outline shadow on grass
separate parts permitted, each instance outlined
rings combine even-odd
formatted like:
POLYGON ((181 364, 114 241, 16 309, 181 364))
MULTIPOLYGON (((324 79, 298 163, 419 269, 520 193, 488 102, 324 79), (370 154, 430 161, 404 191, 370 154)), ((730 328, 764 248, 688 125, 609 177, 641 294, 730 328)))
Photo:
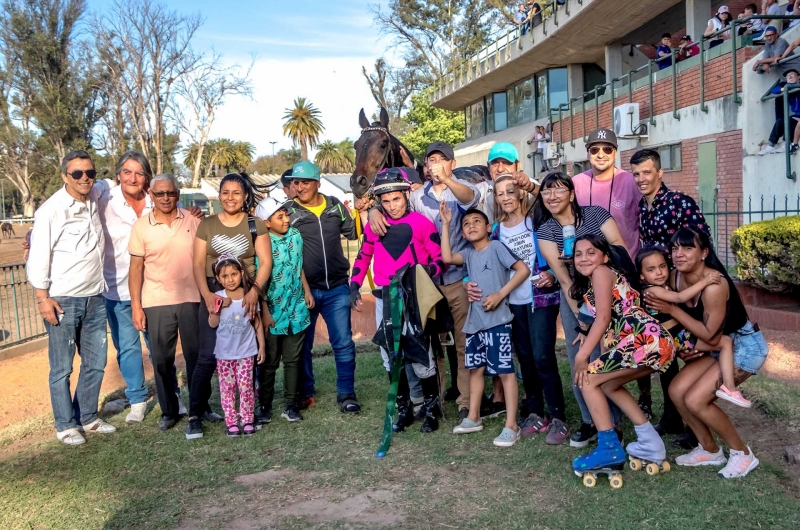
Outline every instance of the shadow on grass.
MULTIPOLYGON (((116 435, 91 437, 83 447, 67 448, 49 439, 0 464, 0 528, 266 528, 342 527, 347 526, 423 528, 434 527, 581 528, 591 526, 606 528, 702 528, 800 527, 796 492, 784 488, 784 472, 779 462, 768 462, 742 481, 722 481, 711 468, 678 469, 653 477, 626 470, 623 490, 611 490, 603 480, 593 489, 585 489, 571 471, 571 460, 586 450, 546 446, 541 438, 526 439, 510 450, 493 447, 490 440, 501 430, 503 419, 487 420, 485 431, 466 436, 451 435, 456 415, 454 405, 447 404, 448 419, 437 433, 423 436, 416 425, 396 437, 386 459, 373 458, 381 433, 386 394, 385 373, 373 346, 359 351, 356 389, 365 410, 359 416, 345 416, 335 407, 335 367, 331 356, 315 360, 319 401, 298 425, 278 419, 251 438, 228 439, 219 425, 207 425, 202 440, 186 441, 184 435, 185 421, 168 433, 157 432, 158 409, 151 411, 142 425, 124 426, 124 412, 109 420, 120 428, 116 435), (237 482, 235 478, 272 470, 279 479, 237 482)), ((577 408, 567 394, 568 418, 573 426, 579 421, 577 408)), ((565 390, 569 391, 569 367, 563 358, 560 365, 565 390)), ((762 422, 773 422, 757 410, 746 412, 762 422)), ((654 388, 654 410, 661 411, 659 388, 654 388)), ((678 455, 668 443, 670 460, 678 455)), ((630 427, 625 438, 633 439, 630 427)))

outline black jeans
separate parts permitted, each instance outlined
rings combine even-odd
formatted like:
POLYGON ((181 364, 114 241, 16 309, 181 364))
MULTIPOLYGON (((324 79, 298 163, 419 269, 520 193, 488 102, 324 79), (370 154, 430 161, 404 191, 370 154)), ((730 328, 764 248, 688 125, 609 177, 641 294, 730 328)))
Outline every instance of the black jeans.
MULTIPOLYGON (((780 139, 784 136, 785 124, 783 117, 782 116, 776 120, 769 137, 769 141, 771 145, 776 145, 780 139)), ((797 126, 798 122, 794 117, 790 116, 789 119, 789 131, 790 137, 785 139, 786 144, 792 143, 795 130, 797 126)))
MULTIPOLYGON (((208 323, 209 313, 204 301, 200 301, 198 315, 198 334, 199 342, 198 355, 194 366, 190 367, 187 359, 187 378, 189 382, 190 398, 190 404, 189 413, 190 417, 200 417, 205 413, 211 411, 209 400, 212 392, 211 383, 216 367, 216 360, 214 353, 216 342, 216 329, 210 327, 208 323)), ((223 289, 221 285, 213 278, 207 278, 208 289, 213 293, 223 289)))
POLYGON ((556 332, 556 322, 559 312, 559 305, 537 308, 532 313, 530 304, 520 305, 508 304, 515 319, 512 324, 512 339, 520 366, 526 396, 525 400, 530 411, 544 417, 544 404, 546 400, 550 417, 566 421, 564 395, 555 354, 556 332))
POLYGON ((178 398, 175 392, 175 384, 174 365, 177 339, 179 334, 187 370, 187 380, 191 381, 191 377, 198 359, 198 317, 199 303, 188 302, 180 304, 145 308, 146 323, 158 397, 163 416, 177 419, 179 414, 178 398))
POLYGON ((284 365, 284 397, 285 405, 297 405, 300 368, 300 363, 306 332, 313 332, 308 328, 294 335, 274 335, 267 329, 266 336, 266 358, 263 364, 257 366, 259 387, 258 396, 261 412, 271 411, 275 390, 275 383, 276 373, 282 360, 284 365))

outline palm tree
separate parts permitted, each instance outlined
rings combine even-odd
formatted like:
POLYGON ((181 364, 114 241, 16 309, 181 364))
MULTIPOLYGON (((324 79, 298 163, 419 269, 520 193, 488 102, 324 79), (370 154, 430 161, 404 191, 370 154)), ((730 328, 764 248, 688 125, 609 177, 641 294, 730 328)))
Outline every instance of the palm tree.
POLYGON ((324 128, 320 119, 321 115, 320 111, 303 97, 298 97, 294 102, 294 109, 287 108, 284 117, 283 133, 292 139, 293 143, 300 146, 303 160, 308 160, 308 149, 313 148, 317 145, 320 135, 324 128))
POLYGON ((230 163, 228 169, 232 168, 239 172, 244 171, 253 162, 255 151, 255 147, 249 142, 243 141, 233 142, 230 148, 230 163))
POLYGON ((338 145, 329 140, 326 140, 319 144, 314 163, 319 167, 321 172, 328 173, 336 173, 340 172, 347 161, 341 153, 338 145))
POLYGON ((353 142, 348 137, 342 141, 338 143, 338 148, 345 162, 342 168, 342 172, 352 172, 355 168, 355 163, 356 155, 353 142))

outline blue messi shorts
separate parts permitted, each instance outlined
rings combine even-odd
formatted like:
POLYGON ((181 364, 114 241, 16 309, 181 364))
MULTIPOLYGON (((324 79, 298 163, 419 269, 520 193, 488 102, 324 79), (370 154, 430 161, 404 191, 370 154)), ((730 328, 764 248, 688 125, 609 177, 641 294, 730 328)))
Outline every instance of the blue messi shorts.
POLYGON ((512 357, 511 323, 507 323, 473 334, 466 334, 465 361, 465 368, 469 370, 485 367, 485 375, 498 375, 515 373, 512 357))

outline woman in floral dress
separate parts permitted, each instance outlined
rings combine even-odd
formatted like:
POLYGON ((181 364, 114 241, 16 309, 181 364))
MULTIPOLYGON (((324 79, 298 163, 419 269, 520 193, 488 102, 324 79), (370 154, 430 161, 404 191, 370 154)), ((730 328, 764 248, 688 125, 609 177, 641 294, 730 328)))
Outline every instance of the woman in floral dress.
POLYGON ((605 239, 594 235, 585 235, 577 239, 575 245, 575 280, 569 294, 573 299, 584 302, 595 320, 578 352, 575 361, 575 383, 580 387, 598 431, 598 448, 591 453, 574 459, 573 469, 579 473, 595 469, 622 466, 625 461, 625 452, 612 426, 607 398, 614 402, 633 423, 638 439, 628 445, 627 451, 630 456, 660 464, 667 457, 663 441, 643 414, 634 398, 625 388, 624 384, 659 370, 665 370, 674 359, 674 344, 668 332, 640 307, 640 295, 620 272, 614 268, 609 246, 605 239), (599 358, 589 364, 589 353, 602 341, 603 350, 599 358))

